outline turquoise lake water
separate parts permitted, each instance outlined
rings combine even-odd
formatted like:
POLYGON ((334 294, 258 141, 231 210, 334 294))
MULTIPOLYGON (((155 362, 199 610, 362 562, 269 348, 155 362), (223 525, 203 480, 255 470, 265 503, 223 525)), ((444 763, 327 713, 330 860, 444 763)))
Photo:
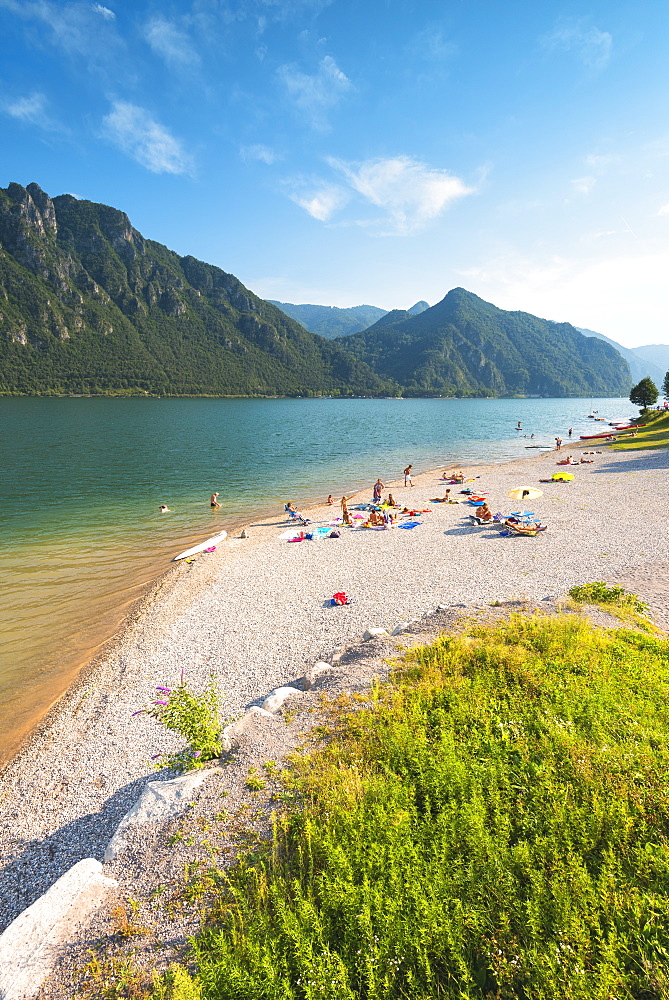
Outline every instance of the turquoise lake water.
POLYGON ((380 476, 386 481, 398 478, 409 461, 416 472, 445 465, 502 461, 534 454, 524 449, 528 443, 553 445, 556 434, 567 440, 567 428, 573 427, 575 439, 595 422, 586 416, 595 409, 609 421, 633 417, 638 411, 625 399, 409 400, 91 399, 0 398, 0 451, 3 473, 0 485, 0 524, 3 597, 0 606, 0 758, 6 757, 104 640, 110 637, 147 584, 165 570, 174 554, 196 541, 261 512, 280 512, 288 499, 300 505, 372 483, 380 476), (219 491, 222 509, 213 513, 208 502, 212 491, 219 491), (161 502, 172 508, 170 514, 158 514, 161 502))

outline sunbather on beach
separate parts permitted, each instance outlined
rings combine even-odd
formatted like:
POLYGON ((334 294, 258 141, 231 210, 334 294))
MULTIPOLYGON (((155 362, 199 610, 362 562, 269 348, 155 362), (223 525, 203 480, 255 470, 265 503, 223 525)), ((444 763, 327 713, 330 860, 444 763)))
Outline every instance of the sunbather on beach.
POLYGON ((480 507, 479 507, 476 514, 469 514, 472 523, 480 525, 490 521, 493 519, 493 515, 486 502, 480 507))
POLYGON ((347 497, 343 496, 341 500, 342 516, 343 522, 349 526, 351 525, 351 520, 347 504, 347 497))

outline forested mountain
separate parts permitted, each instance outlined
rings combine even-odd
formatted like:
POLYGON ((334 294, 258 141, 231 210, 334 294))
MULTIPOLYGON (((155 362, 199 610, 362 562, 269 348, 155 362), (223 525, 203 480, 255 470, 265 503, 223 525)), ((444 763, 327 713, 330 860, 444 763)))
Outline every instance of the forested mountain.
POLYGON ((123 211, 64 195, 52 199, 35 184, 0 189, 0 393, 31 393, 146 392, 165 394, 264 395, 289 394, 386 394, 390 386, 341 346, 314 335, 244 287, 234 276, 190 256, 182 257, 136 232, 123 211))
MULTIPOLYGON (((268 300, 278 307, 289 316, 301 323, 306 329, 329 339, 347 336, 365 329, 388 315, 387 311, 375 306, 366 305, 344 308, 311 304, 300 304, 286 303, 275 300, 268 300)), ((409 315, 415 315, 430 307, 427 302, 421 300, 405 312, 409 315)))
POLYGON ((552 322, 521 312, 504 311, 460 287, 449 292, 441 302, 413 317, 407 317, 400 312, 397 319, 387 315, 369 329, 346 338, 346 347, 385 379, 391 379, 404 387, 404 395, 475 395, 534 394, 552 396, 585 395, 627 395, 632 383, 628 365, 612 347, 600 340, 584 336, 569 324, 552 322))
POLYGON ((274 305, 255 296, 232 275, 190 256, 182 257, 135 231, 123 211, 64 195, 52 199, 36 185, 0 187, 0 393, 127 393, 242 395, 499 395, 516 393, 551 395, 626 395, 632 383, 628 366, 614 349, 600 339, 585 337, 569 324, 552 323, 521 312, 505 312, 462 289, 455 289, 431 309, 421 302, 406 311, 385 312, 369 306, 374 324, 367 330, 331 341, 308 331, 274 305))
POLYGON ((669 345, 649 345, 632 348, 626 348, 602 334, 583 328, 577 328, 584 335, 601 339, 614 347, 629 364, 632 380, 635 384, 645 377, 650 377, 658 388, 661 387, 666 373, 669 369, 669 345))
POLYGON ((312 332, 329 339, 346 336, 367 328, 386 313, 384 309, 370 305, 363 305, 345 308, 312 304, 300 304, 286 303, 275 300, 267 300, 312 332))

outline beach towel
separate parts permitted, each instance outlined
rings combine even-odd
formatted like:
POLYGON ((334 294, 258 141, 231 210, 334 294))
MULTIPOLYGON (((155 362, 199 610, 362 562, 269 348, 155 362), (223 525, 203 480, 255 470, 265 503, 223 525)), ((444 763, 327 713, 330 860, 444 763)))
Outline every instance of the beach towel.
POLYGON ((413 528, 423 523, 419 521, 408 521, 399 525, 400 528, 406 528, 408 529, 413 528))

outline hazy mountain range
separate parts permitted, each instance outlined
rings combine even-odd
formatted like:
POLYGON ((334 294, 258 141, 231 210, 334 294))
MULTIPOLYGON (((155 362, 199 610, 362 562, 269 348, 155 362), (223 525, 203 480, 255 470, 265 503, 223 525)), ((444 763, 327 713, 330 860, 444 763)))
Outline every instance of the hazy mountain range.
POLYGON ((582 328, 578 328, 580 332, 589 337, 596 337, 613 346, 629 364, 632 378, 634 385, 643 378, 649 376, 661 391, 665 375, 669 370, 669 345, 650 345, 633 348, 626 348, 600 333, 582 328))
POLYGON ((584 336, 572 325, 553 323, 524 313, 503 311, 464 289, 453 289, 434 307, 421 302, 407 310, 385 312, 366 305, 349 311, 303 305, 323 325, 323 316, 338 323, 368 323, 366 328, 331 340, 310 331, 272 303, 260 299, 233 275, 190 256, 183 257, 138 233, 121 210, 64 195, 51 199, 37 184, 0 189, 0 394, 152 393, 162 395, 411 395, 490 396, 514 394, 563 395, 627 395, 633 380, 628 365, 615 348, 600 338, 584 336))
MULTIPOLYGON (((289 316, 299 322, 308 330, 329 339, 345 336, 361 331, 369 327, 386 315, 388 311, 375 306, 363 305, 346 308, 319 305, 286 303, 275 300, 267 300, 278 307, 289 316)), ((406 315, 416 315, 430 307, 426 301, 420 301, 406 311, 406 315)))

